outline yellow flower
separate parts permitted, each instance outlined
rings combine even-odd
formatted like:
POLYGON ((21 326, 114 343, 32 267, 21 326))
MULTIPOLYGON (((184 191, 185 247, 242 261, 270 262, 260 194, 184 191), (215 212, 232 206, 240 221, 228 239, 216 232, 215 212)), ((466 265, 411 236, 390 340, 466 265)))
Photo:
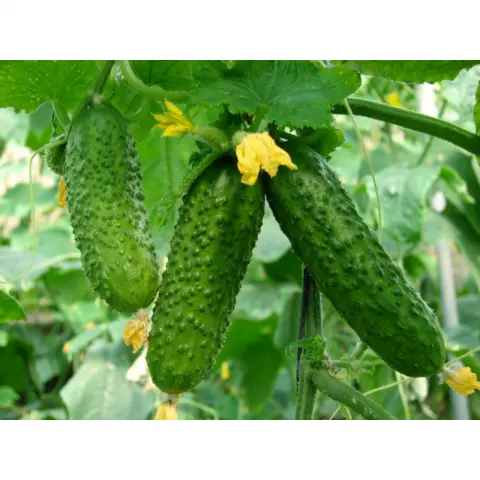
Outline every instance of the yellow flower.
POLYGON ((460 367, 454 370, 444 370, 445 379, 446 383, 456 392, 462 395, 467 396, 474 393, 474 389, 480 390, 480 384, 475 373, 473 373, 469 367, 460 367))
POLYGON ((165 105, 167 109, 167 113, 163 114, 153 114, 154 119, 159 123, 154 128, 162 129, 164 132, 162 136, 167 137, 176 136, 180 136, 193 131, 194 125, 177 106, 165 99, 165 105))
POLYGON ((68 342, 64 344, 62 349, 63 353, 67 354, 68 353, 71 351, 71 344, 68 342))
POLYGON ((178 416, 176 410, 176 403, 171 402, 167 401, 159 405, 156 413, 155 420, 178 420, 178 416))
POLYGON ((66 200, 67 194, 66 184, 65 179, 64 177, 61 177, 59 185, 58 193, 57 198, 57 203, 59 207, 64 208, 67 206, 66 200))
POLYGON ((386 98, 387 103, 393 106, 400 107, 402 107, 403 106, 399 95, 398 92, 392 92, 388 94, 386 98))
POLYGON ((135 354, 147 341, 151 322, 147 311, 143 309, 140 309, 134 318, 128 321, 124 329, 123 338, 124 341, 127 346, 132 345, 135 354))
POLYGON ((224 381, 228 380, 230 378, 230 374, 229 367, 227 362, 223 362, 221 366, 221 379, 224 381))
POLYGON ((95 327, 95 323, 91 321, 92 322, 88 322, 85 326, 85 329, 88 330, 90 330, 94 328, 95 327))
POLYGON ((249 185, 253 185, 257 179, 261 169, 265 170, 272 178, 276 176, 279 166, 283 165, 293 170, 298 168, 294 165, 288 153, 276 145, 272 137, 266 132, 260 134, 258 133, 248 134, 244 136, 240 144, 236 147, 237 163, 239 171, 242 175, 242 183, 249 185))

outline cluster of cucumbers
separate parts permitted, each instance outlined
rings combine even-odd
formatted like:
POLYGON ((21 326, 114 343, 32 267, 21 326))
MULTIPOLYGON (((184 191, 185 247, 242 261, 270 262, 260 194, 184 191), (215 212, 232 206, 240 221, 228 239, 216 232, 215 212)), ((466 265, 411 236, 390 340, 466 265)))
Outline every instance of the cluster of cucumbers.
POLYGON ((353 202, 324 158, 299 140, 278 140, 281 147, 288 152, 298 169, 294 171, 281 167, 276 177, 262 176, 252 187, 242 184, 233 152, 218 159, 199 176, 185 194, 172 240, 167 266, 160 283, 158 265, 145 211, 140 162, 134 141, 122 116, 112 107, 92 106, 79 115, 72 126, 66 146, 60 145, 48 153, 47 160, 52 169, 66 178, 68 206, 77 246, 80 250, 85 271, 95 291, 112 307, 122 312, 131 313, 149 306, 156 296, 147 359, 153 381, 162 391, 173 394, 192 390, 211 370, 229 327, 229 319, 261 227, 266 197, 277 220, 299 258, 308 268, 320 289, 364 342, 395 370, 412 377, 426 376, 440 371, 445 362, 445 348, 442 333, 435 315, 406 279, 402 271, 389 257, 357 212, 353 202))

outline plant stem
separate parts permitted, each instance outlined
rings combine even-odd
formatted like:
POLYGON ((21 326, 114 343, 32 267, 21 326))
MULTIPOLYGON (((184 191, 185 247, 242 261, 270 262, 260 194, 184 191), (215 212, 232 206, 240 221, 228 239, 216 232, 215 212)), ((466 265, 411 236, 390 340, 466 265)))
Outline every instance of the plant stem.
MULTIPOLYGON (((352 113, 355 115, 363 116, 387 122, 413 130, 431 135, 445 140, 476 155, 480 155, 480 135, 476 135, 448 122, 412 111, 405 109, 363 99, 355 98, 350 98, 349 103, 352 113)), ((333 107, 333 113, 338 114, 348 114, 348 108, 343 104, 338 104, 333 107)))
POLYGON ((54 112, 57 119, 64 131, 67 131, 71 122, 67 112, 64 110, 62 106, 56 103, 54 105, 54 112))
MULTIPOLYGON (((420 166, 423 162, 427 156, 430 150, 432 145, 435 138, 434 136, 430 136, 418 161, 417 162, 417 166, 420 166)), ((442 104, 441 108, 438 115, 438 118, 441 118, 446 109, 447 105, 448 105, 448 101, 445 99, 442 104)))
POLYGON ((397 372, 395 372, 396 380, 398 383, 398 389, 405 415, 405 420, 411 420, 411 416, 407 398, 404 387, 403 383, 401 383, 401 375, 397 372))
POLYGON ((351 360, 357 360, 361 359, 368 348, 368 345, 363 342, 359 342, 355 347, 351 355, 351 360))
POLYGON ((354 388, 330 375, 327 370, 322 369, 320 370, 310 371, 311 379, 319 391, 324 393, 338 402, 357 412, 366 419, 381 420, 396 420, 393 416, 379 405, 354 388))
MULTIPOLYGON (((299 340, 313 337, 317 335, 323 335, 322 302, 321 294, 313 278, 306 267, 303 269, 303 292, 301 314, 299 336, 299 340)), ((308 374, 308 362, 302 353, 302 349, 299 347, 297 357, 297 390, 296 419, 301 420, 307 420, 312 419, 314 403, 316 394, 316 388, 308 374)))
POLYGON ((259 128, 268 108, 268 106, 263 104, 259 104, 255 112, 255 118, 250 128, 251 133, 252 132, 258 132, 259 128))
POLYGON ((72 120, 70 124, 67 132, 67 136, 68 136, 75 121, 78 117, 87 107, 92 101, 92 100, 96 95, 101 94, 115 62, 114 60, 106 60, 99 74, 91 88, 84 97, 78 107, 73 116, 72 120))
POLYGON ((178 91, 174 92, 167 91, 158 85, 146 85, 134 72, 128 60, 121 61, 116 61, 126 81, 135 89, 151 97, 152 99, 161 101, 167 99, 180 102, 188 100, 189 95, 185 92, 178 91))
POLYGON ((450 366, 460 360, 471 355, 480 351, 480 346, 477 347, 467 352, 466 353, 454 358, 446 363, 445 366, 446 367, 450 366))
POLYGON ((92 96, 96 94, 100 94, 102 92, 107 80, 114 65, 116 61, 112 60, 106 60, 99 75, 92 86, 92 90, 90 94, 92 96))
POLYGON ((346 420, 352 420, 352 416, 349 409, 344 405, 342 404, 340 404, 340 408, 345 417, 346 420))

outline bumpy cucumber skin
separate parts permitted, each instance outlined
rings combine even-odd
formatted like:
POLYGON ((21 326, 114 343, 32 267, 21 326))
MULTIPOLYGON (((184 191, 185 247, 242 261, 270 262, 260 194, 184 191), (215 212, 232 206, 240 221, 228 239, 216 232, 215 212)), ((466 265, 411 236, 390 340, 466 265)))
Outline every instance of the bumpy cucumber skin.
MULTIPOLYGON (((49 168, 55 173, 62 176, 65 174, 65 160, 66 150, 67 144, 65 143, 47 149, 44 154, 45 160, 49 168)), ((65 134, 52 140, 57 141, 65 138, 65 134)))
POLYGON ((67 190, 67 201, 76 242, 81 254, 84 269, 94 289, 112 308, 125 313, 132 313, 149 305, 155 297, 159 281, 159 270, 145 210, 140 163, 134 140, 129 133, 125 122, 117 111, 101 106, 91 108, 83 112, 75 122, 69 136, 65 161, 65 171, 67 190))
POLYGON ((426 376, 440 371, 445 361, 446 353, 441 329, 433 312, 409 283, 400 269, 390 258, 357 212, 353 202, 326 161, 312 149, 297 142, 289 142, 282 145, 299 169, 295 171, 280 168, 278 175, 272 179, 264 178, 267 198, 275 216, 285 234, 289 237, 293 248, 302 261, 307 265, 323 293, 328 297, 337 310, 363 341, 371 347, 386 363, 399 372, 412 377, 426 376))
POLYGON ((147 360, 153 381, 162 391, 173 394, 191 390, 210 372, 217 354, 223 344, 231 312, 261 227, 264 211, 264 193, 262 184, 259 180, 253 187, 241 184, 241 177, 232 158, 227 157, 218 160, 199 176, 185 197, 171 244, 171 249, 153 313, 147 360))

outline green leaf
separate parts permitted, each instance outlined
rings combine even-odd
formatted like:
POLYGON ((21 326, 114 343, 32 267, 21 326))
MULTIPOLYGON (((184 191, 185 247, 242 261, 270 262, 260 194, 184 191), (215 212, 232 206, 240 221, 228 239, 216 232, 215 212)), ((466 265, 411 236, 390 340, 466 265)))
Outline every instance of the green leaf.
POLYGON ((12 407, 15 403, 20 397, 19 396, 14 389, 8 386, 0 386, 0 408, 7 408, 12 407))
MULTIPOLYGON (((23 273, 30 263, 32 258, 32 252, 24 250, 13 249, 9 247, 0 247, 0 276, 9 281, 23 273)), ((33 263, 29 271, 17 282, 32 281, 53 267, 67 270, 79 268, 79 261, 69 261, 70 256, 60 256, 52 258, 46 258, 37 253, 33 263)), ((78 258, 81 256, 78 253, 78 258)))
POLYGON ((130 383, 126 380, 127 369, 119 367, 111 363, 98 361, 88 361, 83 364, 61 391, 61 396, 68 408, 70 419, 79 420, 141 420, 145 419, 153 407, 152 397, 143 392, 137 385, 130 383))
MULTIPOLYGON (((448 203, 446 209, 442 212, 441 219, 444 220, 444 225, 439 227, 446 229, 445 234, 456 242, 457 246, 469 265, 472 274, 479 289, 480 287, 480 237, 476 231, 471 225, 465 216, 464 216, 453 206, 448 203)), ((439 232, 437 228, 437 238, 444 238, 444 234, 439 232)))
POLYGON ((130 64, 135 74, 145 83, 159 85, 167 91, 191 90, 195 84, 193 68, 196 62, 185 60, 168 60, 170 61, 149 60, 145 61, 141 60, 132 60, 130 64))
POLYGON ((138 143, 138 149, 141 160, 143 175, 143 187, 146 199, 145 201, 148 214, 154 213, 156 206, 165 195, 172 194, 181 182, 185 174, 188 170, 188 160, 196 148, 195 142, 191 138, 183 137, 162 137, 159 131, 155 130, 143 141, 138 143))
POLYGON ((223 78, 215 79, 209 84, 204 82, 199 90, 193 93, 192 98, 193 103, 205 102, 212 105, 227 104, 231 113, 245 113, 253 114, 260 105, 268 107, 264 118, 270 122, 274 122, 281 126, 288 126, 324 128, 332 123, 331 105, 342 101, 360 87, 360 77, 343 66, 319 70, 310 61, 238 61, 232 69, 224 74, 223 78))
POLYGON ((23 112, 17 113, 11 108, 0 108, 0 141, 13 141, 19 145, 24 145, 27 138, 29 121, 28 120, 28 116, 23 112))
POLYGON ((299 291, 292 294, 286 303, 285 307, 279 317, 274 338, 274 343, 278 348, 283 349, 298 339, 299 329, 299 325, 302 301, 302 292, 299 291))
POLYGON ((462 201, 466 203, 471 204, 475 203, 475 199, 469 194, 466 182, 454 169, 446 165, 442 165, 440 176, 445 182, 452 190, 462 201))
POLYGON ((72 305, 77 302, 86 301, 92 301, 96 298, 87 279, 83 270, 68 270, 68 271, 52 268, 41 277, 49 294, 57 304, 72 305))
POLYGON ((278 314, 282 311, 286 301, 291 293, 301 290, 299 286, 294 284, 274 284, 260 283, 252 284, 244 283, 237 297, 234 315, 257 320, 263 320, 276 313, 278 314))
POLYGON ((480 333, 480 295, 465 295, 457 298, 457 302, 458 312, 461 324, 469 326, 473 329, 478 333, 480 333))
POLYGON ((9 336, 7 333, 7 332, 0 330, 0 347, 3 347, 7 345, 9 340, 9 336))
POLYGON ((350 60, 345 63, 350 67, 357 70, 363 74, 381 77, 403 82, 422 83, 426 82, 433 83, 445 80, 453 80, 461 70, 470 68, 480 63, 480 60, 448 60, 444 61, 430 60, 407 60, 403 61, 395 60, 350 60))
POLYGON ((0 290, 0 324, 13 321, 26 320, 26 315, 24 311, 17 301, 2 290, 0 290))
POLYGON ((344 143, 345 139, 343 131, 333 127, 326 129, 320 129, 311 135, 319 138, 318 139, 309 143, 309 146, 316 151, 325 158, 327 158, 339 147, 344 143))
POLYGON ((474 119, 476 127, 476 130, 477 134, 480 134, 480 81, 477 88, 476 97, 476 104, 474 108, 474 119))
POLYGON ((456 152, 448 157, 442 169, 441 175, 444 181, 446 179, 442 174, 445 169, 451 169, 456 172, 457 178, 453 180, 454 184, 449 183, 450 191, 444 191, 449 202, 453 204, 469 221, 473 228, 480 234, 480 180, 477 176, 478 165, 475 158, 464 154, 460 152, 456 152))
POLYGON ((70 348, 68 354, 71 355, 75 355, 83 351, 97 338, 103 334, 106 330, 106 325, 100 325, 88 330, 82 332, 74 337, 69 342, 70 348))
POLYGON ((470 326, 464 325, 453 327, 446 327, 444 330, 446 336, 447 344, 448 349, 454 352, 461 350, 468 350, 473 349, 479 346, 480 342, 479 336, 470 326))
MULTIPOLYGON (((2 215, 15 216, 22 218, 31 212, 29 185, 21 183, 7 190, 0 199, 0 206, 2 209, 2 215)), ((46 206, 54 206, 56 203, 56 188, 51 188, 47 189, 35 182, 32 186, 36 209, 46 206)))
POLYGON ((259 341, 245 350, 242 360, 243 366, 243 373, 241 383, 241 393, 244 398, 248 408, 255 410, 259 408, 268 400, 273 389, 278 372, 283 362, 284 354, 274 346, 271 334, 267 334, 262 336, 259 341))
POLYGON ((263 268, 269 278, 277 282, 286 282, 301 285, 302 273, 302 263, 296 254, 290 248, 277 262, 263 264, 263 268))
POLYGON ((98 72, 95 61, 27 61, 0 61, 0 107, 13 107, 17 110, 24 110, 28 113, 33 111, 42 104, 47 101, 60 104, 67 110, 72 109, 77 105, 83 96, 91 86, 98 72))
POLYGON ((275 316, 263 321, 254 321, 242 319, 234 319, 229 331, 226 342, 217 359, 217 366, 227 360, 233 360, 240 363, 240 393, 249 408, 254 409, 259 408, 269 397, 274 386, 277 375, 285 357, 283 351, 274 346, 274 338, 275 316))
MULTIPOLYGON (((383 230, 390 243, 386 245, 387 250, 393 251, 405 248, 409 245, 416 245, 421 239, 421 233, 423 225, 426 192, 438 175, 438 166, 423 166, 412 169, 408 169, 395 165, 382 171, 376 176, 382 210, 383 230)), ((370 177, 367 182, 371 199, 375 200, 373 182, 370 177)))
POLYGON ((290 241, 283 233, 273 215, 269 206, 267 204, 265 211, 263 222, 257 242, 253 251, 253 257, 258 260, 265 263, 271 263, 277 261, 290 249, 290 241))
POLYGON ((53 106, 50 102, 46 102, 39 107, 34 112, 29 115, 29 130, 26 144, 31 150, 36 150, 49 142, 52 136, 52 124, 53 106))

